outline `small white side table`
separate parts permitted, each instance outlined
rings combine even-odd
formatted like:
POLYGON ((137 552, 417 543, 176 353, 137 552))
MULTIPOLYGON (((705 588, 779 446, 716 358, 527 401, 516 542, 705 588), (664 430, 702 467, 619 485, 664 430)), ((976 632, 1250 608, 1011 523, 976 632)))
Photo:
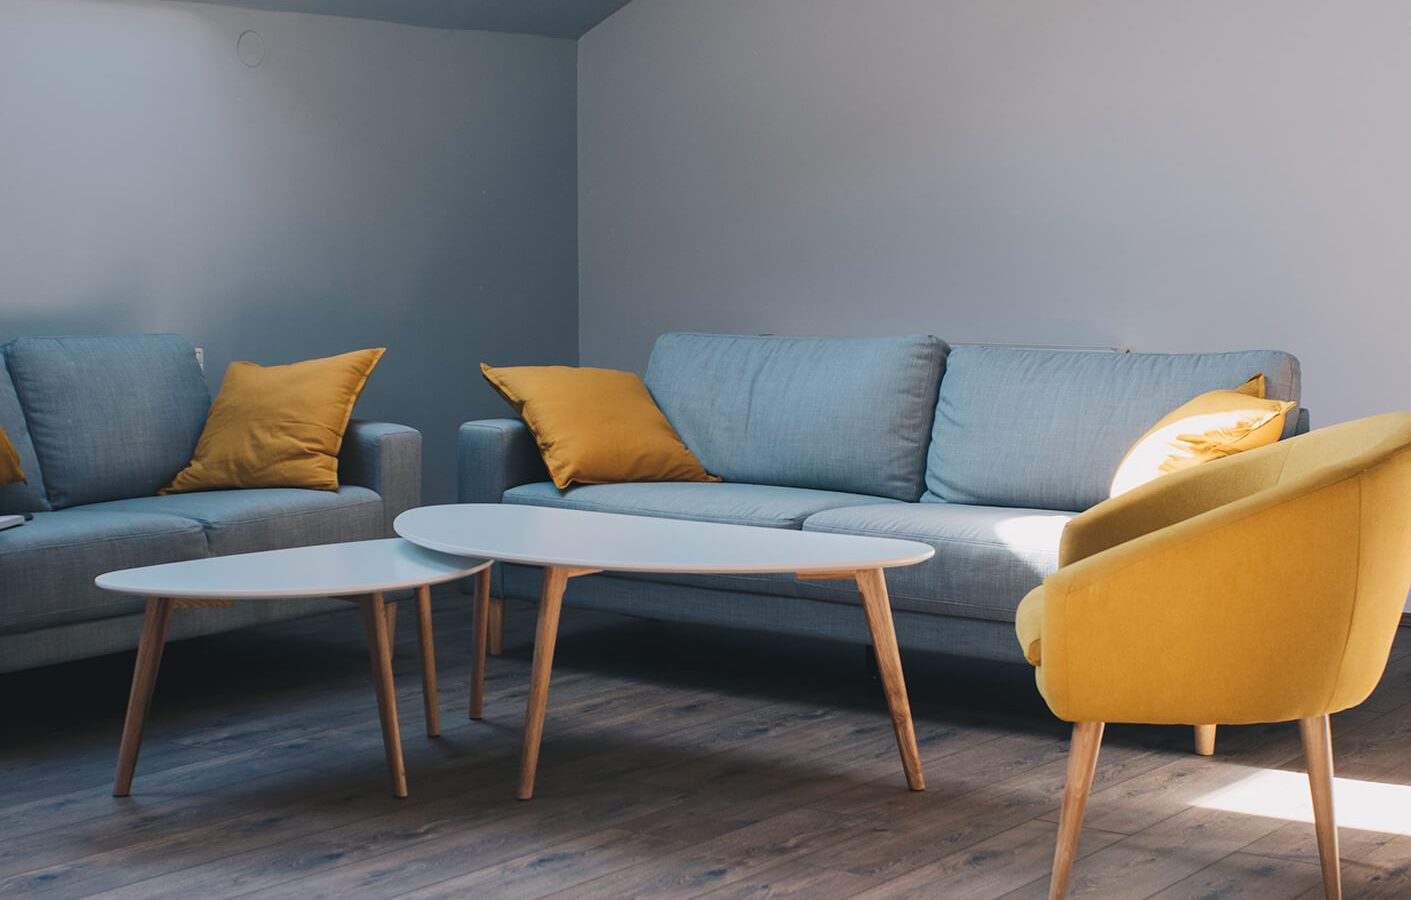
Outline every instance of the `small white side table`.
POLYGON ((398 538, 304 547, 184 561, 112 572, 97 577, 96 584, 105 590, 148 597, 119 754, 113 796, 129 795, 170 619, 175 609, 230 607, 233 601, 331 597, 357 603, 364 613, 388 770, 394 797, 408 796, 391 666, 391 627, 395 620, 396 604, 384 601, 384 592, 415 588, 427 733, 434 737, 440 733, 429 587, 489 569, 490 560, 465 558, 427 550, 398 538))

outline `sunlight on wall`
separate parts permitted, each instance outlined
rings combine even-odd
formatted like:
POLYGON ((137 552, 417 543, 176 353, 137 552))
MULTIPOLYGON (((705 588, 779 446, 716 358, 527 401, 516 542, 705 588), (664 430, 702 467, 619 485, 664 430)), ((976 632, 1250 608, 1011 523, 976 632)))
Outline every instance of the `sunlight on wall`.
MULTIPOLYGON (((1252 774, 1230 785, 1196 799, 1193 806, 1300 822, 1312 822, 1312 809, 1307 777, 1302 773, 1277 770, 1250 770, 1252 774)), ((1341 778, 1336 778, 1334 786, 1336 820, 1340 827, 1411 836, 1411 786, 1341 778)))

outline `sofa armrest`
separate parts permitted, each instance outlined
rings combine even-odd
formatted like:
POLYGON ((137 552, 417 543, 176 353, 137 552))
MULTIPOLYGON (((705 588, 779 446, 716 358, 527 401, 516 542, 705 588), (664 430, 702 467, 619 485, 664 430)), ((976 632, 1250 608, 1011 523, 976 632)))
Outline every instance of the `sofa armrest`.
POLYGON ((1301 407, 1298 409, 1292 436, 1308 433, 1311 429, 1311 423, 1309 410, 1301 407))
POLYGON ((384 504, 384 534, 393 535, 392 521, 402 512, 419 505, 421 501, 421 433, 411 427, 395 424, 354 420, 349 423, 339 457, 339 477, 341 483, 369 488, 381 496, 384 504))
POLYGON ((505 491, 519 485, 548 480, 548 474, 533 436, 525 424, 517 419, 487 419, 467 422, 461 425, 459 432, 458 467, 458 500, 464 503, 500 503, 505 491))

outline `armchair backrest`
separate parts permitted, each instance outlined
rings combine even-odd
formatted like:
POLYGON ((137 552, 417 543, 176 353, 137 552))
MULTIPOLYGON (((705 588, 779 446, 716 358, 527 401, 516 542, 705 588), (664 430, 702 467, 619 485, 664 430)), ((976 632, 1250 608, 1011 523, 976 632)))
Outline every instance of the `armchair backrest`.
POLYGON ((1164 477, 1097 506, 1071 520, 1063 536, 1060 569, 1046 581, 1047 615, 1067 635, 1045 658, 1045 667, 1071 673, 1055 680, 1050 702, 1065 718, 1110 721, 1236 722, 1289 720, 1335 712, 1362 702, 1382 676, 1411 583, 1411 413, 1393 413, 1336 425, 1164 477), (1088 669, 1099 648, 1113 649, 1112 634, 1126 635, 1122 652, 1138 659, 1153 685, 1133 676, 1116 689, 1109 672, 1088 669), (1100 697, 1100 713, 1080 705, 1100 697))

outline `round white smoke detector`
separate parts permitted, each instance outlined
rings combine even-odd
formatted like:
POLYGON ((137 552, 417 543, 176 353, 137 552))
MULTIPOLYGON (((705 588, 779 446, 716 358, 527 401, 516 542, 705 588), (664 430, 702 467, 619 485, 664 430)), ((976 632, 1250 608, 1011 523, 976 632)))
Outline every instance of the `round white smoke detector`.
POLYGON ((262 62, 265 56, 265 45, 263 37, 257 32, 252 30, 245 30, 237 40, 237 55, 241 62, 248 67, 258 67, 262 62))

